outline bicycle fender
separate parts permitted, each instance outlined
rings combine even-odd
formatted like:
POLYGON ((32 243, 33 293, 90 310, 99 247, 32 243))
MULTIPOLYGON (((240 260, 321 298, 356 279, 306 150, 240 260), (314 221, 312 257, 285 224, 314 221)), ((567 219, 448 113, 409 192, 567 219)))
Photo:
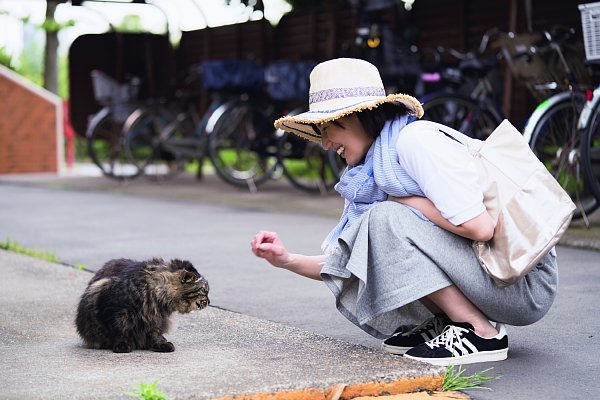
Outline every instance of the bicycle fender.
POLYGON ((103 107, 102 109, 95 114, 93 116, 88 125, 86 129, 86 138, 90 138, 90 137, 94 131, 97 124, 108 115, 112 112, 110 107, 103 107))
MULTIPOLYGON (((523 131, 523 135, 526 141, 530 143, 534 129, 548 108, 566 99, 571 97, 571 92, 561 92, 551 96, 539 103, 528 119, 526 123, 523 131)), ((577 93, 574 95, 578 95, 577 93)))
POLYGON ((226 111, 240 100, 234 99, 236 100, 231 100, 224 103, 219 106, 213 111, 206 124, 205 132, 209 136, 213 131, 215 127, 217 122, 226 111))

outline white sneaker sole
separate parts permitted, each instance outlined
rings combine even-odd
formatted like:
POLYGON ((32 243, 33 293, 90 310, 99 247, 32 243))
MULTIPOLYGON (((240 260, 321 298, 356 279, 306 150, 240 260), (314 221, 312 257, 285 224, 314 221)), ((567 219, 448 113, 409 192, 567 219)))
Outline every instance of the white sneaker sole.
POLYGON ((448 358, 426 358, 416 357, 408 355, 404 355, 405 358, 412 359, 428 363, 434 365, 439 366, 460 365, 486 362, 501 361, 507 359, 508 353, 508 348, 503 349, 492 351, 488 351, 470 354, 465 356, 461 356, 448 358))

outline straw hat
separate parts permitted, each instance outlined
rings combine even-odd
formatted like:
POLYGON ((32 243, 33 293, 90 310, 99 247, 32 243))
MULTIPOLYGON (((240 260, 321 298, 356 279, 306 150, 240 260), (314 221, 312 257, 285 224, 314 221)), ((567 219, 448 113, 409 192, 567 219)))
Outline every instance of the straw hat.
POLYGON ((370 63, 361 59, 343 58, 338 58, 321 63, 314 67, 310 75, 309 106, 309 111, 292 116, 287 116, 276 120, 274 124, 276 128, 293 133, 308 140, 321 143, 321 136, 319 131, 314 129, 314 125, 338 119, 354 112, 375 108, 384 103, 400 103, 406 106, 409 112, 419 118, 423 115, 423 109, 419 101, 410 95, 402 94, 393 94, 387 95, 377 67, 370 63))

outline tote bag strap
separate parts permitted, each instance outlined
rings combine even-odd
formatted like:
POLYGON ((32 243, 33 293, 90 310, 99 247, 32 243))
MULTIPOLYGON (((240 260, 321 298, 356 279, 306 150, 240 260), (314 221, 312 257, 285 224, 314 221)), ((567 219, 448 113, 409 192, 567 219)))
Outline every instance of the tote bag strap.
POLYGON ((470 137, 454 129, 442 124, 432 122, 437 128, 439 132, 450 138, 466 146, 470 153, 473 154, 477 153, 483 144, 483 141, 478 140, 470 137))

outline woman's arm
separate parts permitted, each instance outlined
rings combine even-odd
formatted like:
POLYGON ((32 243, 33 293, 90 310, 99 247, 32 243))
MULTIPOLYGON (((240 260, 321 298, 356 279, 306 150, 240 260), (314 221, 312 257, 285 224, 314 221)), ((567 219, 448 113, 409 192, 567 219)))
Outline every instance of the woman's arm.
POLYGON ((317 280, 322 280, 320 274, 324 261, 324 255, 308 256, 300 254, 289 253, 276 232, 260 231, 253 238, 251 242, 251 250, 256 256, 264 259, 275 267, 282 268, 306 277, 317 280))
POLYGON ((410 196, 408 197, 394 197, 393 200, 410 206, 420 211, 431 221, 438 226, 446 230, 467 238, 478 241, 488 241, 493 237, 494 229, 494 224, 492 219, 486 211, 460 225, 456 226, 443 217, 440 212, 430 200, 424 197, 416 196, 410 196))
POLYGON ((419 186, 424 197, 406 198, 403 202, 419 210, 433 222, 444 229, 473 240, 484 241, 488 240, 493 236, 494 224, 483 204, 484 198, 479 180, 479 173, 472 156, 463 144, 449 137, 445 132, 451 128, 434 122, 421 120, 409 124, 405 127, 396 144, 399 163, 419 186))

